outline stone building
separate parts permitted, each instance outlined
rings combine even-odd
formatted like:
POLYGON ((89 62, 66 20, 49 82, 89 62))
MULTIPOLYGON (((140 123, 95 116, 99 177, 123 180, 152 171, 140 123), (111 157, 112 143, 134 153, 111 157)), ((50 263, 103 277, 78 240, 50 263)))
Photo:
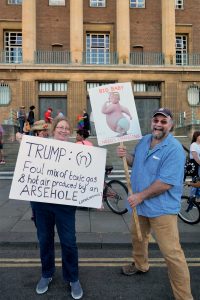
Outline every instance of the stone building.
POLYGON ((88 88, 111 83, 124 82, 131 82, 133 89, 137 110, 143 134, 149 131, 149 118, 155 108, 165 106, 170 108, 174 112, 177 131, 182 132, 190 126, 200 123, 199 105, 200 75, 200 0, 195 0, 0 0, 0 122, 9 122, 13 111, 18 110, 19 105, 24 105, 28 111, 29 106, 35 105, 35 111, 36 119, 41 119, 47 107, 52 106, 54 115, 58 109, 68 116, 74 127, 76 126, 76 118, 85 107, 89 113, 91 109, 88 95, 88 88))

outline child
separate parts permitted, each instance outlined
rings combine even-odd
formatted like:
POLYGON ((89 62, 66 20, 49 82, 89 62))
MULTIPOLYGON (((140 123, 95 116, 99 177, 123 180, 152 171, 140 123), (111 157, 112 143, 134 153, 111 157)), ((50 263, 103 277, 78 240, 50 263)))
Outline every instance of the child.
POLYGON ((2 126, 0 123, 0 164, 5 164, 4 156, 3 149, 3 137, 4 131, 2 126))
POLYGON ((130 121, 132 117, 129 111, 126 107, 120 105, 120 94, 117 92, 112 92, 110 93, 109 94, 109 101, 105 102, 102 108, 102 113, 107 115, 106 116, 106 121, 109 128, 113 131, 119 133, 118 137, 126 134, 130 127, 130 121))

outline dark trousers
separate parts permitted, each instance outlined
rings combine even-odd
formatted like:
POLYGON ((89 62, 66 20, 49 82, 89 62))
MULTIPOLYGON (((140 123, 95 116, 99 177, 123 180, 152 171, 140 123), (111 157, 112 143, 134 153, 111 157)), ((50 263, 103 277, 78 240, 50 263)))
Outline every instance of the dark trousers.
POLYGON ((23 133, 23 129, 25 121, 24 119, 19 118, 19 123, 20 127, 19 132, 22 133, 23 133))
POLYGON ((39 242, 40 248, 40 255, 42 267, 42 276, 46 278, 52 277, 55 271, 55 260, 54 237, 55 233, 54 229, 56 224, 57 231, 60 240, 62 255, 62 268, 64 281, 73 282, 78 280, 78 251, 76 242, 75 227, 75 214, 76 208, 71 206, 64 205, 43 203, 31 202, 31 205, 34 211, 35 216, 35 220, 37 228, 37 234, 39 242))

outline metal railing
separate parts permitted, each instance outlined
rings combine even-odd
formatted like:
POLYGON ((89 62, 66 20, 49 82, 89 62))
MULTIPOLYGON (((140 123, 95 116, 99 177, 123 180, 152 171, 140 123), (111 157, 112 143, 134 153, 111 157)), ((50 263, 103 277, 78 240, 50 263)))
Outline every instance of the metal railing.
POLYGON ((34 63, 37 64, 70 64, 71 62, 71 56, 69 51, 50 51, 37 50, 34 54, 34 63))
POLYGON ((181 65, 181 66, 185 65, 188 66, 200 66, 200 53, 194 53, 192 54, 176 54, 176 65, 181 65))
POLYGON ((109 65, 118 64, 118 56, 116 52, 83 52, 83 64, 87 64, 104 65, 109 65))
POLYGON ((130 55, 130 64, 135 65, 163 65, 165 64, 165 60, 164 55, 163 53, 145 52, 131 52, 130 55))
MULTIPOLYGON (((70 51, 54 51, 36 50, 34 53, 34 64, 71 64, 71 55, 70 51)), ((130 52, 130 65, 158 65, 162 66, 167 64, 164 53, 154 52, 130 52)), ((83 52, 82 57, 82 64, 105 65, 115 65, 119 63, 118 54, 117 52, 100 52, 83 52)), ((200 53, 181 54, 177 53, 172 59, 170 64, 178 66, 200 66, 200 53)), ((23 58, 22 51, 6 51, 2 50, 0 53, 0 64, 19 64, 23 63, 23 58)))
POLYGON ((175 119, 175 127, 177 128, 184 127, 190 125, 200 125, 200 115, 199 110, 200 112, 200 106, 196 106, 189 109, 186 111, 177 113, 175 119))
POLYGON ((21 64, 22 62, 22 52, 17 52, 11 51, 13 52, 5 51, 0 51, 0 63, 3 64, 21 64))

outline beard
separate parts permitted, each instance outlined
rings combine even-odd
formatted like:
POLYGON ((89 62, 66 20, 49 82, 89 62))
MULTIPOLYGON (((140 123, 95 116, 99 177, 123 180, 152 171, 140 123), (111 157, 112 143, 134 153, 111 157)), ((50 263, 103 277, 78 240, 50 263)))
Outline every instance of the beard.
POLYGON ((159 140, 165 137, 166 133, 164 131, 160 131, 162 132, 155 134, 156 133, 152 133, 153 138, 157 140, 159 140))

